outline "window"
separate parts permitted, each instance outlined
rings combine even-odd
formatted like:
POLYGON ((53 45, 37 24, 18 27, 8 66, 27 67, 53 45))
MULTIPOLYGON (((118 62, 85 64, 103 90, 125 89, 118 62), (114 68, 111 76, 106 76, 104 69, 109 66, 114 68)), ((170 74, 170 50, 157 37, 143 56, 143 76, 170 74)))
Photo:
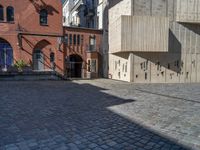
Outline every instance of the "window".
POLYGON ((157 70, 159 71, 161 67, 160 66, 160 62, 157 62, 157 70))
POLYGON ((146 70, 148 70, 148 59, 146 62, 146 70))
POLYGON ((55 55, 52 51, 50 54, 50 61, 51 63, 55 61, 55 55))
POLYGON ((81 36, 81 45, 83 45, 84 40, 84 36, 82 34, 81 36))
POLYGON ((94 59, 92 59, 91 62, 91 72, 96 73, 97 71, 97 66, 96 68, 97 63, 95 62, 98 62, 94 59))
POLYGON ((127 72, 127 61, 125 67, 125 72, 127 72))
POLYGON ((0 5, 0 21, 4 21, 4 11, 3 6, 0 5))
POLYGON ((147 73, 145 71, 145 80, 147 80, 147 73))
POLYGON ((95 59, 90 59, 92 60, 88 60, 88 71, 94 73, 98 72, 97 71, 97 60, 95 59))
POLYGON ((64 38, 64 41, 67 46, 68 44, 68 34, 66 34, 64 38))
POLYGON ((143 68, 143 63, 140 64, 141 68, 142 70, 143 68))
POLYGON ((69 38, 70 45, 72 45, 72 33, 71 35, 70 33, 69 38))
POLYGON ((91 72, 91 62, 92 61, 88 60, 88 72, 91 72))
POLYGON ((46 9, 42 9, 40 12, 40 24, 43 25, 47 25, 48 23, 48 13, 46 9))
POLYGON ((89 48, 89 51, 95 51, 96 40, 95 36, 90 36, 89 46, 90 44, 89 48))
POLYGON ((189 72, 186 72, 186 79, 190 78, 189 77, 189 72))
POLYGON ((77 42, 76 39, 77 41, 76 36, 74 33, 73 38, 73 42, 75 46, 77 42))
POLYGON ((6 11, 7 13, 7 21, 9 22, 13 22, 14 20, 14 8, 12 6, 8 6, 6 11))
POLYGON ((81 42, 80 35, 77 35, 77 43, 79 46, 81 42))
POLYGON ((117 70, 117 61, 115 61, 115 70, 117 70))

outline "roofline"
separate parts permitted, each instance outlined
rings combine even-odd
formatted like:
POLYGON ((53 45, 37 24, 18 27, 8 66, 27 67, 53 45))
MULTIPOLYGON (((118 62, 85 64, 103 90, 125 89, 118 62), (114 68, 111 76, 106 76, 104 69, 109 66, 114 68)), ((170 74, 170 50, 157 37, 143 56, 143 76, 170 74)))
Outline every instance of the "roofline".
POLYGON ((103 30, 101 29, 96 29, 83 27, 77 27, 67 26, 63 26, 63 28, 75 29, 80 30, 85 30, 96 31, 103 32, 103 30))

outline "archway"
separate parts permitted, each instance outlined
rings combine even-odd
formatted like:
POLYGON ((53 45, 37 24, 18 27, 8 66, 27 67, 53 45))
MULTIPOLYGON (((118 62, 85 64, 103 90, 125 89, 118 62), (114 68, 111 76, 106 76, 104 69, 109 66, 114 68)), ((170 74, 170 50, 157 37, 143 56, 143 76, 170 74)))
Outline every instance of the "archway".
POLYGON ((43 71, 44 69, 44 56, 41 50, 39 49, 35 50, 34 49, 33 56, 33 69, 39 71, 43 71))
POLYGON ((67 67, 68 65, 67 71, 68 77, 75 78, 81 78, 82 76, 82 70, 83 60, 79 55, 75 54, 71 55, 70 55, 67 62, 67 67))
POLYGON ((0 70, 8 71, 7 70, 7 68, 11 66, 13 63, 13 50, 9 42, 5 40, 0 38, 0 70))
POLYGON ((44 59, 45 60, 44 58, 45 56, 43 52, 45 48, 49 45, 50 45, 50 42, 49 42, 45 40, 40 40, 42 41, 38 42, 34 48, 33 53, 33 69, 36 71, 44 71, 45 69, 45 63, 44 59))

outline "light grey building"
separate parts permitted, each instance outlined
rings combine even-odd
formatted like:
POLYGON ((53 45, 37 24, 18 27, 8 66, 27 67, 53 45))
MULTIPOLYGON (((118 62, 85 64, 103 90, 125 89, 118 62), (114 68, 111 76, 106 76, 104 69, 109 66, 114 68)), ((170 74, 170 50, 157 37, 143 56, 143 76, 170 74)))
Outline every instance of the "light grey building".
POLYGON ((98 23, 97 11, 98 1, 96 0, 66 0, 63 5, 63 25, 66 26, 84 27, 87 28, 96 28, 98 27, 97 23, 98 23))
POLYGON ((108 59, 109 63, 109 72, 108 74, 110 78, 120 80, 139 83, 181 83, 200 82, 200 0, 109 0, 109 55, 108 59))

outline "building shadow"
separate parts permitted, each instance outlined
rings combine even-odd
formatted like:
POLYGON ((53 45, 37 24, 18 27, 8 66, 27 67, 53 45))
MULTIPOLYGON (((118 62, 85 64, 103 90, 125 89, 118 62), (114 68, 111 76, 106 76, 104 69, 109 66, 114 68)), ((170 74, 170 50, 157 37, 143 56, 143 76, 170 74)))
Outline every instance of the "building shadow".
MULTIPOLYGON (((59 11, 54 8, 53 6, 48 4, 42 0, 29 0, 33 5, 34 6, 37 13, 40 13, 41 9, 45 9, 44 8, 48 10, 48 14, 53 15, 55 13, 59 14, 59 11)), ((61 1, 60 2, 61 4, 61 1)))
MULTIPOLYGON (((182 52, 181 54, 182 46, 180 42, 170 28, 169 32, 168 43, 168 51, 164 52, 141 52, 133 51, 132 53, 136 56, 143 58, 146 61, 150 62, 160 67, 157 68, 165 67, 163 68, 165 68, 169 70, 173 71, 177 73, 181 73, 182 68, 183 70, 184 63, 183 65, 183 61, 181 58, 182 52)), ((123 56, 123 58, 128 59, 129 54, 130 52, 125 53, 127 54, 121 55, 121 53, 116 53, 114 54, 118 56, 121 57, 123 56)))
POLYGON ((179 23, 182 25, 188 29, 188 30, 193 32, 198 35, 200 35, 200 27, 195 24, 189 23, 179 23))
POLYGON ((179 149, 184 150, 189 149, 177 143, 177 141, 164 136, 148 128, 141 125, 135 121, 124 117, 111 111, 110 107, 136 102, 134 99, 123 99, 106 93, 106 89, 101 88, 87 84, 78 84, 71 82, 51 82, 21 82, 4 82, 4 87, 0 86, 0 94, 2 97, 0 103, 0 148, 11 147, 37 149, 41 149, 45 147, 52 149, 66 148, 71 149, 96 149, 94 148, 122 150, 149 149, 157 150, 155 149, 175 150, 179 149))
POLYGON ((109 77, 109 54, 108 56, 109 52, 109 32, 108 34, 109 30, 108 27, 109 13, 108 15, 109 11, 109 9, 110 5, 108 0, 108 3, 104 4, 107 6, 104 6, 103 11, 102 25, 103 29, 102 44, 102 50, 101 52, 102 56, 102 60, 103 64, 101 68, 102 72, 102 77, 107 78, 109 77))
POLYGON ((109 4, 109 9, 113 7, 117 4, 121 2, 122 1, 124 0, 108 0, 109 4))

